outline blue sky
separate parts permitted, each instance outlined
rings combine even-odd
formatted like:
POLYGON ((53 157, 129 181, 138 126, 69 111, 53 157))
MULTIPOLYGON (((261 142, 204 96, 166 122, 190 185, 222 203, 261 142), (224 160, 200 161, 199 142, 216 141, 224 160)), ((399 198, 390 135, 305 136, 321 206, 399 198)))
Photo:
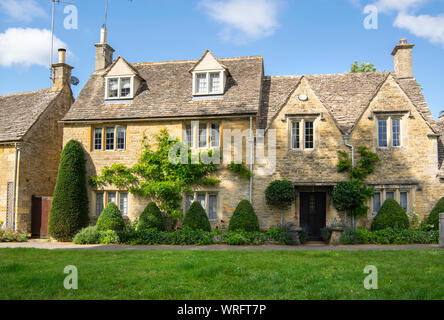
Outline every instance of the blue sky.
MULTIPOLYGON (((204 0, 110 0, 108 18, 108 41, 117 53, 131 62, 185 59, 198 59, 208 48, 218 57, 226 57, 250 55, 263 55, 267 75, 278 75, 330 73, 348 72, 354 60, 373 62, 379 70, 393 71, 393 60, 390 54, 399 39, 406 38, 416 45, 414 52, 414 75, 423 88, 423 92, 436 118, 444 107, 444 0, 204 0), (364 14, 364 8, 371 4, 377 11, 377 29, 366 29, 363 22, 370 13, 364 14)), ((48 66, 49 58, 50 0, 0 0, 0 94, 4 94, 34 90, 50 86, 48 66)), ((75 25, 75 20, 71 20, 68 4, 57 4, 55 25, 56 47, 67 46, 69 54, 67 62, 75 67, 72 74, 80 79, 80 85, 73 88, 76 96, 94 69, 94 43, 99 42, 99 31, 104 19, 105 0, 66 0, 74 4, 78 14, 77 29, 66 29, 64 25, 65 20, 75 25)), ((376 26, 374 18, 371 23, 376 26)))

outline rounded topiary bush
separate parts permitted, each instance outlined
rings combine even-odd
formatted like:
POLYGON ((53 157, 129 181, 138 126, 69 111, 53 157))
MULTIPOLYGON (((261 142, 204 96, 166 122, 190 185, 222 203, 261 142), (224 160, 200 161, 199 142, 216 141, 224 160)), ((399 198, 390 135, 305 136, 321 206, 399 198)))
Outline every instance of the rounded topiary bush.
POLYGON ((235 210, 230 220, 229 225, 229 231, 243 231, 252 232, 259 231, 259 223, 257 215, 255 213, 253 208, 251 204, 248 200, 242 200, 238 205, 235 210))
POLYGON ((186 214, 182 224, 183 227, 187 227, 193 230, 211 231, 211 226, 208 218, 204 209, 199 202, 193 202, 190 207, 186 214))
POLYGON ((429 225, 433 225, 433 230, 438 230, 439 228, 439 215, 440 213, 444 213, 444 197, 442 197, 435 206, 432 210, 429 216, 425 219, 425 223, 429 225))
POLYGON ((121 213, 117 206, 111 201, 102 212, 99 217, 97 221, 97 227, 98 231, 106 231, 110 230, 117 231, 123 231, 125 228, 125 223, 121 213))
POLYGON ((75 234, 83 228, 88 226, 89 222, 88 206, 88 202, 86 184, 86 175, 84 151, 80 142, 72 140, 67 143, 62 152, 61 155, 56 184, 49 218, 48 229, 49 234, 58 241, 71 241, 75 234))
POLYGON ((144 210, 139 219, 137 230, 142 230, 155 229, 161 231, 165 231, 166 227, 165 226, 165 221, 163 216, 160 210, 154 202, 150 202, 144 210))
POLYGON ((382 206, 376 216, 373 220, 371 227, 372 231, 380 230, 389 228, 400 229, 409 229, 410 225, 408 217, 404 209, 398 204, 396 200, 392 199, 387 199, 382 206))
POLYGON ((265 196, 267 205, 275 206, 280 207, 287 207, 291 205, 295 199, 295 191, 293 183, 289 181, 285 180, 276 180, 271 182, 265 191, 265 196))

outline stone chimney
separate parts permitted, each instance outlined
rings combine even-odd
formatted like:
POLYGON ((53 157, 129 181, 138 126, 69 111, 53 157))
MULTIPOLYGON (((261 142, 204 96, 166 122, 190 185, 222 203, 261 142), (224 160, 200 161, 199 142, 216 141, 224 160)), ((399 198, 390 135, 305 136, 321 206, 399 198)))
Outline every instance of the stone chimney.
POLYGON ((397 45, 392 52, 392 54, 394 57, 394 70, 396 77, 400 79, 407 78, 413 78, 413 69, 412 54, 412 50, 415 45, 407 43, 407 39, 401 39, 397 45))
POLYGON ((58 50, 59 62, 52 65, 53 71, 52 88, 55 90, 61 90, 66 86, 70 87, 71 83, 71 71, 73 67, 66 64, 66 49, 62 48, 58 50))
POLYGON ((107 31, 106 27, 102 27, 104 28, 101 28, 101 36, 100 43, 95 44, 96 49, 95 66, 95 71, 104 69, 111 65, 113 61, 113 54, 115 50, 110 46, 107 43, 107 31))

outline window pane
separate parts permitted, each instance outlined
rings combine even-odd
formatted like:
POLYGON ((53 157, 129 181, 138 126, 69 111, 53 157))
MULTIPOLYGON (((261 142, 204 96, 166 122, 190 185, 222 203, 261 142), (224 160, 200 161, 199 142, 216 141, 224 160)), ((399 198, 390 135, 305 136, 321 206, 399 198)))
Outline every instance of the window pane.
POLYGON ((208 214, 208 218, 211 220, 217 220, 217 195, 209 195, 209 203, 208 214))
POLYGON ((305 148, 308 149, 312 149, 313 147, 313 122, 308 121, 306 122, 305 123, 305 148))
POLYGON ((186 194, 185 203, 185 213, 187 212, 194 201, 194 195, 190 194, 188 194, 187 196, 186 194))
POLYGON ((108 204, 112 202, 116 204, 117 206, 117 203, 116 192, 108 192, 107 195, 107 204, 108 204))
POLYGON ((210 138, 211 147, 219 147, 220 145, 220 125, 216 123, 212 123, 211 125, 210 138))
POLYGON ((106 128, 105 144, 106 150, 114 150, 114 127, 108 127, 110 128, 106 128))
POLYGON ((120 150, 125 150, 126 148, 126 127, 117 127, 117 149, 120 150))
POLYGON ((196 75, 196 83, 195 87, 196 89, 196 93, 206 93, 208 92, 207 85, 207 74, 205 73, 199 73, 197 74, 196 75))
POLYGON ((393 141, 393 146, 395 147, 400 146, 400 119, 392 119, 392 123, 393 141))
POLYGON ((295 149, 299 149, 300 147, 300 122, 298 121, 293 121, 292 124, 291 130, 292 148, 295 149))
POLYGON ((189 147, 194 148, 194 132, 192 126, 192 124, 185 124, 185 133, 184 131, 185 138, 185 142, 189 147))
POLYGON ((220 90, 220 73, 210 73, 210 92, 219 92, 220 90))
POLYGON ((376 213, 378 212, 381 206, 381 193, 379 192, 375 192, 373 198, 373 212, 376 213))
POLYGON ((206 123, 202 123, 200 124, 199 125, 199 148, 206 148, 207 146, 207 125, 206 123))
POLYGON ((393 191, 390 191, 386 192, 386 199, 395 199, 395 193, 393 191))
POLYGON ((108 97, 111 98, 118 97, 118 79, 108 79, 108 97))
POLYGON ((121 78, 120 98, 121 97, 129 97, 131 92, 131 79, 129 78, 121 78))
POLYGON ((381 147, 387 147, 387 120, 383 119, 385 120, 378 120, 378 146, 381 147))
POLYGON ((100 215, 104 208, 104 193, 96 193, 95 206, 95 215, 96 217, 100 216, 100 215))
POLYGON ((102 150, 102 128, 94 128, 94 150, 102 150))
POLYGON ((400 192, 400 204, 403 209, 407 212, 408 212, 408 192, 400 192))
POLYGON ((128 193, 119 193, 119 209, 124 217, 128 215, 128 193))
POLYGON ((205 210, 206 212, 206 195, 204 194, 198 194, 197 197, 197 202, 199 202, 205 210))

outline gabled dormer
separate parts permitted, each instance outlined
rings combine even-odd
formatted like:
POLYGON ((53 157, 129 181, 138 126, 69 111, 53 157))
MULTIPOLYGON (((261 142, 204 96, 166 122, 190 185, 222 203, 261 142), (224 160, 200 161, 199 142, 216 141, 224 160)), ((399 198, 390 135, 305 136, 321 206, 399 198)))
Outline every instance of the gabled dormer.
POLYGON ((227 80, 228 71, 226 67, 218 62, 215 56, 208 50, 207 50, 198 62, 194 66, 190 71, 193 77, 193 84, 192 88, 193 92, 193 96, 210 96, 223 95, 224 93, 227 80))
POLYGON ((123 58, 120 55, 105 71, 103 75, 105 83, 105 100, 132 100, 140 86, 143 79, 135 68, 123 58))

